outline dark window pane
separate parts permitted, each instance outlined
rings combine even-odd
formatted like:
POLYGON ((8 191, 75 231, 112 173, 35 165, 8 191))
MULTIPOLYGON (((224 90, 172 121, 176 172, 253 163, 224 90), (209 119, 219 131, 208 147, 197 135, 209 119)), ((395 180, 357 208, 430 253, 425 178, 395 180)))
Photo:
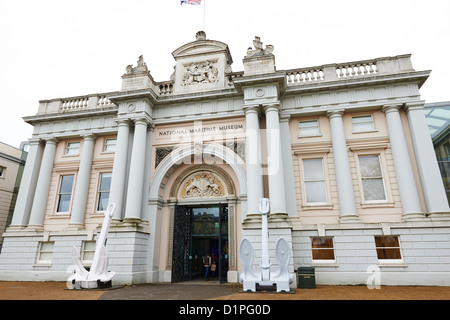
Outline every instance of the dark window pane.
POLYGON ((332 249, 333 247, 333 242, 332 237, 313 237, 312 239, 311 237, 312 248, 325 248, 332 249))
POLYGON ((59 200, 58 205, 57 212, 69 212, 71 194, 63 194, 59 196, 59 200))
POLYGON ((312 252, 313 260, 333 260, 335 259, 334 254, 334 250, 332 249, 313 249, 312 252))
POLYGON ((375 239, 376 247, 400 247, 399 243, 398 238, 397 236, 376 236, 375 239))
POLYGON ((73 174, 68 176, 62 176, 61 178, 60 193, 66 193, 64 194, 71 193, 72 193, 72 189, 74 178, 73 174))
POLYGON ((377 253, 378 259, 399 259, 403 258, 401 256, 400 249, 398 248, 384 249, 386 248, 377 248, 377 253))

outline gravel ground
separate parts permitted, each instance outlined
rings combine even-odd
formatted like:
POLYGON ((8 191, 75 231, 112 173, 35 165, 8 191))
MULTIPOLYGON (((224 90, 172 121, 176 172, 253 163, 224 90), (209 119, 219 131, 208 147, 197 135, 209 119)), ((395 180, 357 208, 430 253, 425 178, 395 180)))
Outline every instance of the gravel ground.
POLYGON ((384 286, 379 289, 370 290, 365 286, 319 286, 315 289, 296 289, 294 293, 245 293, 241 292, 242 287, 238 285, 208 285, 184 283, 180 284, 148 284, 125 286, 110 290, 67 290, 65 282, 0 282, 0 300, 204 300, 208 299, 221 300, 450 300, 450 287, 402 286, 384 286))

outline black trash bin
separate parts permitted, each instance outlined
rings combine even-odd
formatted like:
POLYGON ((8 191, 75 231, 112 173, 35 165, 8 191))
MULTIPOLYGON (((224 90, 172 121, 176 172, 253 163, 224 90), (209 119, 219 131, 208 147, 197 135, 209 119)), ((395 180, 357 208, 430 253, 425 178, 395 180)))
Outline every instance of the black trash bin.
POLYGON ((315 277, 315 271, 314 267, 299 267, 297 271, 298 279, 298 288, 303 289, 312 289, 316 288, 315 277))

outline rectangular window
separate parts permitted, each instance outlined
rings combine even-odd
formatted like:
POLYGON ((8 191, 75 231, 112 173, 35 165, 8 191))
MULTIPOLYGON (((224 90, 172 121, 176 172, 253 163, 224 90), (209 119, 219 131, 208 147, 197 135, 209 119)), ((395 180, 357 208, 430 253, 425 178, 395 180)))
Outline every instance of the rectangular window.
POLYGON ((381 167, 380 162, 379 155, 360 155, 359 160, 360 170, 365 201, 386 201, 386 195, 381 167))
POLYGON ((1 167, 0 165, 0 178, 4 178, 5 177, 5 173, 6 169, 5 167, 1 167))
POLYGON ((332 237, 312 237, 311 239, 312 255, 313 260, 335 260, 334 250, 333 239, 332 237))
POLYGON ((323 204, 327 202, 326 190, 325 177, 323 167, 323 159, 303 159, 303 173, 306 197, 306 202, 309 204, 323 204))
POLYGON ((114 152, 116 148, 116 139, 106 139, 105 142, 104 147, 104 151, 107 152, 114 152))
POLYGON ((318 120, 309 120, 307 121, 299 121, 299 136, 313 136, 320 135, 319 126, 318 120))
POLYGON ((94 257, 96 245, 96 242, 94 241, 84 241, 83 244, 82 251, 82 255, 81 259, 83 264, 91 265, 89 264, 91 264, 94 257))
POLYGON ((58 196, 57 212, 60 213, 65 213, 69 212, 72 192, 74 179, 74 175, 67 175, 65 176, 61 176, 59 189, 58 196))
POLYGON ((80 142, 68 142, 66 146, 66 155, 78 155, 79 153, 80 146, 80 142))
POLYGON ((372 115, 366 115, 364 116, 356 116, 352 117, 353 130, 354 132, 371 131, 375 129, 374 127, 372 115))
POLYGON ((112 173, 102 173, 100 176, 100 180, 98 194, 98 200, 97 211, 105 211, 107 208, 109 200, 110 187, 111 183, 112 173))
POLYGON ((375 236, 375 242, 378 260, 401 260, 402 258, 398 236, 375 236))
POLYGON ((39 249, 39 251, 36 263, 43 264, 49 264, 51 263, 54 245, 54 242, 40 242, 39 249))

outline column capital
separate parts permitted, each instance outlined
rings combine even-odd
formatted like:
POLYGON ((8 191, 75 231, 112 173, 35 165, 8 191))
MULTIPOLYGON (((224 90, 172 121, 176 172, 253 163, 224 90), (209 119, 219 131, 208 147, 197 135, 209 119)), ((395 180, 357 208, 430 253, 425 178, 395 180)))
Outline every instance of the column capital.
POLYGON ((134 122, 135 126, 138 125, 142 125, 149 126, 153 124, 151 120, 146 116, 142 116, 143 115, 139 116, 135 116, 129 119, 134 122))
POLYGON ((280 116, 280 122, 287 122, 289 123, 291 116, 292 115, 288 114, 281 113, 280 116))
POLYGON ((28 139, 30 146, 35 145, 40 145, 42 143, 42 139, 38 138, 32 138, 28 139))
POLYGON ((341 108, 337 109, 331 109, 326 112, 328 118, 332 119, 333 118, 338 117, 342 118, 343 113, 344 115, 345 110, 341 108))
POLYGON ((55 145, 57 144, 59 140, 57 138, 53 137, 49 137, 42 139, 44 140, 46 144, 55 144, 55 145))
POLYGON ((405 104, 405 110, 408 114, 409 111, 422 110, 424 109, 424 101, 417 101, 415 102, 410 102, 405 104))
POLYGON ((402 106, 402 104, 391 104, 389 105, 385 105, 382 107, 382 111, 387 114, 387 113, 392 112, 399 112, 399 111, 402 106))
POLYGON ((257 113, 255 114, 259 115, 259 105, 245 105, 244 104, 243 109, 245 115, 252 113, 257 113))
POLYGON ((272 104, 267 104, 263 105, 264 111, 265 113, 272 112, 274 111, 279 113, 281 108, 279 103, 270 103, 272 104))
POLYGON ((95 141, 97 139, 97 135, 96 135, 92 133, 85 133, 80 135, 85 141, 88 140, 95 141))
POLYGON ((118 118, 114 119, 114 121, 117 125, 118 126, 125 126, 130 127, 131 123, 129 119, 127 118, 118 118))

